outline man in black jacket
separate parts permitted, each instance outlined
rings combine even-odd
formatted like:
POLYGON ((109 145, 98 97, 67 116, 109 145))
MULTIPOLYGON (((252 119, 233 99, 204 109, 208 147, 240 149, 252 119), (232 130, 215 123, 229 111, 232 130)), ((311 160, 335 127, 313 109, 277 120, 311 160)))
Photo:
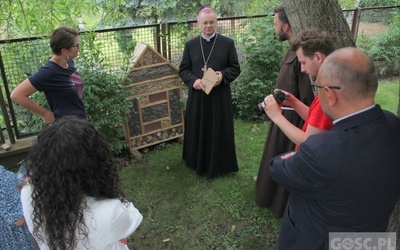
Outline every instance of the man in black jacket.
POLYGON ((278 248, 287 250, 294 249, 329 249, 329 232, 385 232, 389 217, 400 195, 400 166, 400 119, 392 113, 383 110, 373 102, 378 85, 377 75, 373 62, 366 54, 355 48, 344 48, 336 51, 327 57, 319 70, 316 85, 322 109, 333 121, 333 127, 326 133, 311 136, 303 143, 298 151, 275 157, 271 162, 270 169, 272 177, 291 192, 280 231, 278 248))

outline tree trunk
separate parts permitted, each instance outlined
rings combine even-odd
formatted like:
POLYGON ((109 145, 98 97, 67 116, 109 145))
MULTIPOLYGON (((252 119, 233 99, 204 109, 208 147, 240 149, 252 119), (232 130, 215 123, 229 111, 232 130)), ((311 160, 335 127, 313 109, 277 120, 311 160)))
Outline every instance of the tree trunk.
POLYGON ((285 10, 294 33, 296 34, 303 30, 311 28, 319 28, 330 33, 334 40, 337 48, 355 46, 355 43, 349 27, 337 0, 282 0, 285 10))

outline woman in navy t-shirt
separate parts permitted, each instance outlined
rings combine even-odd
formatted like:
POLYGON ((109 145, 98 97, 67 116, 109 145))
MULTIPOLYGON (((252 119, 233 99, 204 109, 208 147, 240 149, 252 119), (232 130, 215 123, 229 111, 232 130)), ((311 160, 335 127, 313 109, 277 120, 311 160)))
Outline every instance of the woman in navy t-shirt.
POLYGON ((11 93, 11 99, 23 107, 41 116, 45 124, 51 124, 56 118, 60 118, 64 116, 75 116, 87 119, 87 116, 82 94, 83 82, 76 69, 72 59, 78 56, 79 50, 78 31, 69 27, 59 27, 53 31, 50 40, 50 44, 53 54, 51 58, 37 72, 20 83, 11 93), (47 100, 50 110, 43 107, 34 102, 30 96, 37 91, 43 91, 47 100))

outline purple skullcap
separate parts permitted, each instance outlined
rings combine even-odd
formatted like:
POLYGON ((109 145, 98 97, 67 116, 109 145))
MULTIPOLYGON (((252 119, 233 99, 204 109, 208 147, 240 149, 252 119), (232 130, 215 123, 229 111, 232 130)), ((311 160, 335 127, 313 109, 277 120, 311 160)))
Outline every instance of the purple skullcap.
POLYGON ((199 14, 205 12, 215 12, 212 8, 208 7, 204 7, 204 8, 200 10, 199 14))

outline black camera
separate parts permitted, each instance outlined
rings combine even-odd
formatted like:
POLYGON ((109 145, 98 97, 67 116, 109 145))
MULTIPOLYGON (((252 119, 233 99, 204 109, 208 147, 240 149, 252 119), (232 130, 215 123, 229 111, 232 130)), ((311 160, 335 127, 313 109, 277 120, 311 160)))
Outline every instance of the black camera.
POLYGON ((284 91, 279 90, 275 92, 274 93, 273 95, 278 104, 280 104, 289 97, 283 92, 284 91))
MULTIPOLYGON (((279 90, 275 92, 274 91, 273 96, 278 104, 281 104, 284 100, 288 98, 286 94, 280 90, 279 90)), ((258 104, 258 109, 261 111, 263 111, 262 102, 258 104)))

